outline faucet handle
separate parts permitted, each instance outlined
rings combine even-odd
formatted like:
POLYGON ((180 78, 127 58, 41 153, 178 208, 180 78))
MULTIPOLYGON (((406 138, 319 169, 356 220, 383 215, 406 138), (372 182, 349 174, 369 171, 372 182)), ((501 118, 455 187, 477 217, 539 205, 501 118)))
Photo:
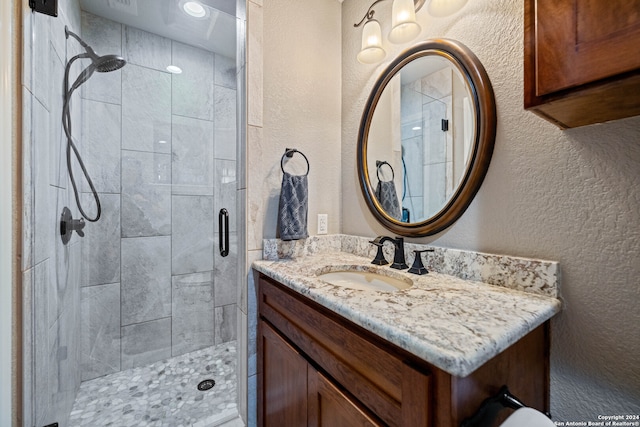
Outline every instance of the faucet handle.
POLYGON ((427 252, 434 252, 434 249, 426 249, 422 250, 414 250, 415 257, 414 262, 412 266, 407 272, 420 275, 428 274, 428 270, 424 266, 422 262, 422 253, 427 252))
POLYGON ((376 246, 377 246, 377 253, 374 260, 370 263, 377 265, 384 265, 388 264, 388 262, 384 256, 383 249, 383 243, 380 243, 374 240, 375 241, 370 241, 368 242, 376 246))

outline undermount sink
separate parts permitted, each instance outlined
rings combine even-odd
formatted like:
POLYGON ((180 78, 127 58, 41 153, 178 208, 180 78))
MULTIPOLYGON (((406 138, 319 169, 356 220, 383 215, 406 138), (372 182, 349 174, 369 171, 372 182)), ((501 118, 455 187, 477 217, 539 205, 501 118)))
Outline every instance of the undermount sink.
POLYGON ((407 289, 413 285, 411 279, 402 279, 367 271, 343 270, 341 271, 333 271, 317 274, 317 277, 323 281, 336 286, 358 290, 368 290, 394 292, 400 290, 407 289))

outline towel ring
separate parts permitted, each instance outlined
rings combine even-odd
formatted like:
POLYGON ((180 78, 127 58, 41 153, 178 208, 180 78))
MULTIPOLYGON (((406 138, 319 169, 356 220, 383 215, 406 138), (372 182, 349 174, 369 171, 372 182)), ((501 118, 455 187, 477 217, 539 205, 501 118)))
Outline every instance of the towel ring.
POLYGON ((298 153, 305 159, 307 166, 307 171, 305 175, 306 177, 309 173, 310 167, 309 162, 306 156, 300 151, 296 149, 292 149, 286 148, 284 154, 281 159, 281 169, 283 173, 285 173, 284 168, 284 161, 285 157, 286 157, 290 158, 294 156, 292 155, 297 152, 298 153))
POLYGON ((376 165, 377 169, 376 172, 378 180, 382 182, 382 181, 379 175, 380 170, 382 166, 386 165, 390 168, 392 173, 392 177, 391 181, 394 181, 395 179, 395 175, 393 167, 386 161, 382 161, 376 160, 376 165))

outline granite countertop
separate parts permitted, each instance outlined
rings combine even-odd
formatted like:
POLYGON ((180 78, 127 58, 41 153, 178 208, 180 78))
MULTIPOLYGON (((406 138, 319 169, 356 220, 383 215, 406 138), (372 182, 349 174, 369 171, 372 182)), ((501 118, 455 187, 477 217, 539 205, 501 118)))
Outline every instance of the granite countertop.
POLYGON ((254 261, 253 268, 396 345, 454 376, 465 377, 560 311, 562 303, 557 298, 464 279, 454 276, 434 272, 421 276, 370 264, 371 259, 336 250, 287 259, 254 261), (335 286, 321 280, 315 275, 342 268, 346 266, 412 280, 414 285, 408 289, 391 292, 355 290, 335 286))

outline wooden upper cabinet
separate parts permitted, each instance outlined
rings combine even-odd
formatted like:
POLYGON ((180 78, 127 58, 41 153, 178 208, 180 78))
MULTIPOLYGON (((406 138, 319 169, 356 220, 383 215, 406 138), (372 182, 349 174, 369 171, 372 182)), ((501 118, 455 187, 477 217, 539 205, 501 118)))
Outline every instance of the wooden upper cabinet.
POLYGON ((525 0, 525 53, 524 57, 525 81, 525 107, 563 128, 574 127, 632 116, 640 114, 640 0, 525 0))

